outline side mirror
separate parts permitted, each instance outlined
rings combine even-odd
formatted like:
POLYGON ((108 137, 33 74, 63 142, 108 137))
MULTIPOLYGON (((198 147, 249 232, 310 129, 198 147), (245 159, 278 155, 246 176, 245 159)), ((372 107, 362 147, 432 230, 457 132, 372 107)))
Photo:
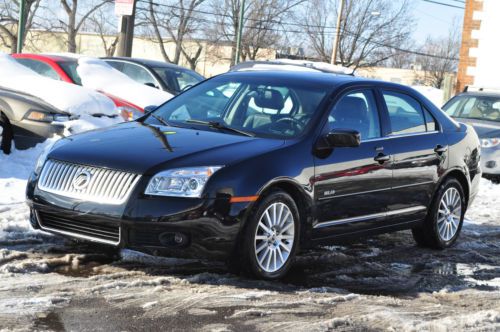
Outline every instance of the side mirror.
POLYGON ((144 114, 150 113, 151 112, 157 109, 159 107, 155 105, 149 105, 145 107, 144 110, 144 114))
POLYGON ((324 136, 324 140, 326 144, 327 144, 329 148, 342 147, 359 147, 361 140, 360 134, 358 131, 347 129, 335 129, 324 136))

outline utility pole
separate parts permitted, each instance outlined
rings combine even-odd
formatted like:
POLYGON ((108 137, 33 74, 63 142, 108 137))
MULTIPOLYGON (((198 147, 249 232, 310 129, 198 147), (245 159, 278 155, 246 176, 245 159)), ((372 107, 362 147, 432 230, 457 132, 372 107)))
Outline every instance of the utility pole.
POLYGON ((25 9, 26 7, 26 0, 18 0, 20 1, 20 5, 18 23, 18 28, 17 45, 16 52, 18 53, 22 53, 22 51, 24 40, 23 36, 24 37, 26 21, 25 9))
POLYGON ((135 16, 136 8, 136 2, 137 1, 133 0, 133 7, 131 15, 123 15, 121 16, 119 37, 119 41, 117 49, 117 55, 120 56, 131 57, 132 53, 132 49, 134 33, 135 16))
POLYGON ((235 65, 239 63, 239 61, 241 50, 241 40, 242 36, 243 24, 244 14, 245 0, 240 0, 239 18, 238 25, 237 38, 236 45, 236 49, 234 63, 235 65))
POLYGON ((335 40, 334 40, 332 53, 331 58, 331 64, 335 65, 336 63, 337 56, 340 40, 340 34, 341 24, 343 13, 344 4, 344 0, 340 0, 339 3, 340 7, 337 19, 336 28, 335 40))

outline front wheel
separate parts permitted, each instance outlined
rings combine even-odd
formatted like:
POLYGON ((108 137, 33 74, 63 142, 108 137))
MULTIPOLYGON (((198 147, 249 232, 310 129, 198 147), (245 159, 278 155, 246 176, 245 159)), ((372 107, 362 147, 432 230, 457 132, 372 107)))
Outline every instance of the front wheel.
POLYGON ((466 204, 464 192, 460 182, 453 178, 451 178, 442 183, 435 196, 435 201, 433 202, 423 225, 412 229, 413 236, 419 246, 437 249, 444 249, 453 245, 459 236, 462 226, 466 208, 466 204))
POLYGON ((258 205, 252 214, 245 229, 243 237, 241 252, 244 259, 244 268, 258 278, 271 280, 281 278, 287 273, 293 262, 298 245, 300 228, 299 215, 297 207, 293 199, 286 193, 282 191, 274 191, 265 197, 258 205))
POLYGON ((1 112, 0 113, 0 126, 2 130, 0 137, 0 150, 4 152, 2 153, 9 154, 10 154, 13 140, 13 130, 9 120, 6 116, 6 115, 1 112))

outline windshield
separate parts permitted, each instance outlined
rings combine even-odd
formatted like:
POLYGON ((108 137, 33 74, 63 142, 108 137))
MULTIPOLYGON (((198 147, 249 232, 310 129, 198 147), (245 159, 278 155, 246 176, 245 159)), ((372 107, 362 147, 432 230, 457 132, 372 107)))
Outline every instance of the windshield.
POLYGON ((500 97, 490 96, 472 96, 462 95, 454 98, 443 107, 446 113, 452 117, 459 118, 474 119, 500 122, 500 97))
POLYGON ((181 92, 185 89, 190 87, 198 83, 204 79, 204 77, 194 72, 186 70, 167 67, 153 67, 152 69, 158 74, 164 83, 172 90, 177 94, 181 92))
POLYGON ((145 121, 160 124, 158 118, 172 125, 192 127, 209 130, 221 130, 225 127, 232 129, 230 133, 237 134, 234 129, 260 137, 290 138, 298 136, 305 130, 318 107, 329 91, 327 87, 306 85, 299 82, 285 82, 281 81, 271 82, 260 77, 241 77, 235 78, 219 77, 207 81, 187 91, 163 105, 154 112, 155 117, 150 117, 145 121), (205 126, 201 126, 201 122, 205 122, 205 126))
POLYGON ((58 63, 59 65, 64 71, 73 81, 74 83, 78 85, 82 85, 81 79, 77 72, 78 61, 63 61, 58 63))

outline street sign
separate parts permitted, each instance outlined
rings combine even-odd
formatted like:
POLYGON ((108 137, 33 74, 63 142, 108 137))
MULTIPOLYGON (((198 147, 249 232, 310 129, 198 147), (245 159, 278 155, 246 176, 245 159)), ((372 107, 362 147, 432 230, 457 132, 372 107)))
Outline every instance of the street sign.
POLYGON ((115 15, 120 16, 129 16, 133 14, 134 0, 115 0, 115 15))

